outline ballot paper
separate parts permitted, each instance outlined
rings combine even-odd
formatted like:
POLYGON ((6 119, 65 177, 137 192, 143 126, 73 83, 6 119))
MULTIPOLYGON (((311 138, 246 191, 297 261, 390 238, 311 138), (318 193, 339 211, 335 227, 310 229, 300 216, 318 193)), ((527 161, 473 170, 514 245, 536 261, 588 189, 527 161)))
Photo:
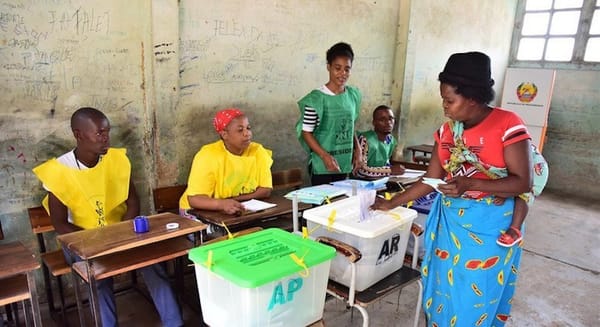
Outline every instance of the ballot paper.
POLYGON ((424 177, 422 181, 422 183, 432 186, 437 192, 441 193, 438 188, 438 185, 447 183, 442 180, 437 178, 430 178, 424 177))
POLYGON ((253 212, 259 211, 274 207, 277 205, 275 204, 266 202, 254 199, 240 203, 244 206, 245 210, 253 212))

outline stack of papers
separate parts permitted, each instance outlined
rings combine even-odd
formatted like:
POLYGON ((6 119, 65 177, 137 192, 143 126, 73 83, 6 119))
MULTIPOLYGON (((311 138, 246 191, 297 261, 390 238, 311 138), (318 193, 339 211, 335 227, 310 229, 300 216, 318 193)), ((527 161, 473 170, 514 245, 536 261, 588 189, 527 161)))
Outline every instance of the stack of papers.
POLYGON ((291 200, 296 196, 299 202, 313 204, 322 204, 326 198, 332 198, 346 194, 347 189, 326 184, 302 188, 288 193, 284 197, 291 200))
POLYGON ((240 203, 244 206, 245 210, 253 212, 260 211, 270 208, 274 207, 277 205, 275 204, 266 202, 254 199, 240 203))

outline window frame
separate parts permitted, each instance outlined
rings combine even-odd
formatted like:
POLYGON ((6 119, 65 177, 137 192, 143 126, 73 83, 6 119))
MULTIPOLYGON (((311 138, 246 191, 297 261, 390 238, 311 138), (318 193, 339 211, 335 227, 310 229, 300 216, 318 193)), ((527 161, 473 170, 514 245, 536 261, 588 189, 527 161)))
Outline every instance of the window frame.
MULTIPOLYGON (((575 36, 575 40, 573 50, 573 55, 571 61, 547 61, 544 59, 546 48, 543 52, 542 59, 538 60, 517 60, 517 55, 519 43, 522 37, 531 37, 521 35, 524 19, 527 0, 518 0, 517 5, 515 19, 515 26, 513 30, 510 52, 509 67, 532 68, 569 69, 590 70, 600 70, 600 62, 587 62, 583 60, 585 53, 585 48, 590 37, 589 31, 591 26, 593 15, 596 8, 597 0, 583 0, 578 28, 575 36)), ((545 47, 549 38, 554 38, 549 35, 550 25, 549 25, 545 35, 539 36, 546 40, 545 47)), ((547 11, 551 13, 563 11, 568 11, 573 9, 554 9, 552 8, 547 11)), ((595 33, 592 37, 598 37, 595 33)), ((557 38, 562 36, 553 36, 557 38)))

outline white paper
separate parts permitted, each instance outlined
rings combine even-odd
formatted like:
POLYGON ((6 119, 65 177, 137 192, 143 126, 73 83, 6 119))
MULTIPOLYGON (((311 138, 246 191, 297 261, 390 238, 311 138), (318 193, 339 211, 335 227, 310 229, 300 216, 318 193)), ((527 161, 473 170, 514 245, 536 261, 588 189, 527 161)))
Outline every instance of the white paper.
POLYGON ((417 178, 425 174, 425 171, 409 169, 406 169, 403 175, 397 175, 398 177, 407 178, 417 178))
POLYGON ((374 203, 376 195, 376 190, 368 190, 362 189, 358 191, 358 195, 360 207, 360 221, 365 221, 371 218, 371 213, 370 206, 374 203))
POLYGON ((274 207, 277 205, 275 204, 266 202, 254 199, 253 199, 243 202, 242 203, 242 204, 246 210, 251 211, 259 211, 274 207))
POLYGON ((442 180, 437 178, 430 178, 424 177, 422 182, 425 184, 432 186, 437 192, 441 193, 438 188, 438 185, 447 183, 442 180))

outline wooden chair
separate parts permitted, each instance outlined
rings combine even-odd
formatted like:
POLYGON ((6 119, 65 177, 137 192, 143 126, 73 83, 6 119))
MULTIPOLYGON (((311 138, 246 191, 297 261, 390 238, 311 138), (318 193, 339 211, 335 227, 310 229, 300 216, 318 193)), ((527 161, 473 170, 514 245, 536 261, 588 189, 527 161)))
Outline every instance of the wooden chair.
MULTIPOLYGON (((404 266, 370 287, 360 292, 355 292, 356 268, 355 263, 361 259, 362 255, 359 250, 343 242, 327 237, 318 237, 317 241, 334 247, 338 253, 346 258, 351 266, 351 286, 347 287, 329 279, 327 289, 327 293, 346 302, 349 307, 357 308, 363 317, 363 327, 369 326, 369 317, 366 307, 370 304, 379 299, 414 282, 418 283, 419 287, 414 320, 414 327, 417 327, 421 308, 423 286, 421 280, 421 275, 417 267, 418 256, 413 256, 411 266, 404 266)), ((413 253, 418 253, 418 244, 417 237, 423 233, 423 229, 420 225, 413 223, 411 229, 411 234, 415 241, 413 253)))
POLYGON ((272 173, 272 178, 273 190, 276 191, 299 189, 303 185, 302 172, 302 168, 290 168, 292 169, 276 171, 272 173))
MULTIPOLYGON (((66 261, 62 249, 49 251, 47 245, 46 233, 54 232, 54 228, 51 222, 50 217, 44 208, 40 206, 38 207, 28 208, 28 213, 31 227, 33 232, 37 237, 39 250, 42 261, 43 274, 47 299, 50 311, 53 318, 56 312, 60 310, 62 319, 65 319, 65 302, 63 285, 61 277, 71 272, 71 268, 66 261), (50 276, 55 277, 57 284, 61 306, 56 309, 50 276)), ((56 240, 53 236, 51 239, 56 240)))
POLYGON ((156 213, 171 212, 179 215, 179 200, 182 195, 185 191, 187 185, 183 185, 178 185, 162 187, 154 188, 153 191, 153 197, 154 205, 156 213))
MULTIPOLYGON (((25 302, 31 299, 31 294, 29 288, 28 279, 26 274, 18 274, 6 278, 0 279, 0 307, 4 306, 9 323, 13 321, 15 326, 20 326, 17 302, 22 302, 22 306, 24 311, 24 315, 26 326, 30 325, 29 317, 27 313, 27 306, 25 302)), ((4 239, 2 227, 0 222, 0 240, 4 239)), ((0 326, 5 323, 0 319, 0 326)), ((11 264, 9 263, 3 262, 3 264, 11 264)), ((36 320, 34 317, 34 323, 36 320)))
MULTIPOLYGON (((274 192, 280 192, 284 193, 293 190, 298 189, 303 185, 302 172, 302 168, 293 168, 289 169, 272 172, 272 184, 274 192)), ((290 214, 263 220, 258 224, 264 228, 276 227, 288 231, 293 231, 293 226, 292 215, 290 214)))
MULTIPOLYGON (((13 306, 14 302, 21 301, 25 300, 24 295, 21 291, 23 287, 24 282, 26 287, 26 278, 24 281, 24 276, 20 276, 19 280, 14 280, 10 279, 5 281, 10 288, 8 289, 0 288, 0 306, 4 306, 7 317, 10 323, 13 319, 13 306), (11 290, 14 286, 18 291, 11 290), (11 302, 10 298, 15 298, 11 302)), ((4 235, 1 222, 0 220, 0 240, 4 240, 4 235)), ((14 318, 15 318, 15 324, 19 326, 18 315, 17 313, 14 318)))
POLYGON ((426 171, 428 167, 428 165, 414 162, 398 161, 392 161, 392 164, 400 164, 404 166, 404 167, 408 169, 421 170, 426 171))

